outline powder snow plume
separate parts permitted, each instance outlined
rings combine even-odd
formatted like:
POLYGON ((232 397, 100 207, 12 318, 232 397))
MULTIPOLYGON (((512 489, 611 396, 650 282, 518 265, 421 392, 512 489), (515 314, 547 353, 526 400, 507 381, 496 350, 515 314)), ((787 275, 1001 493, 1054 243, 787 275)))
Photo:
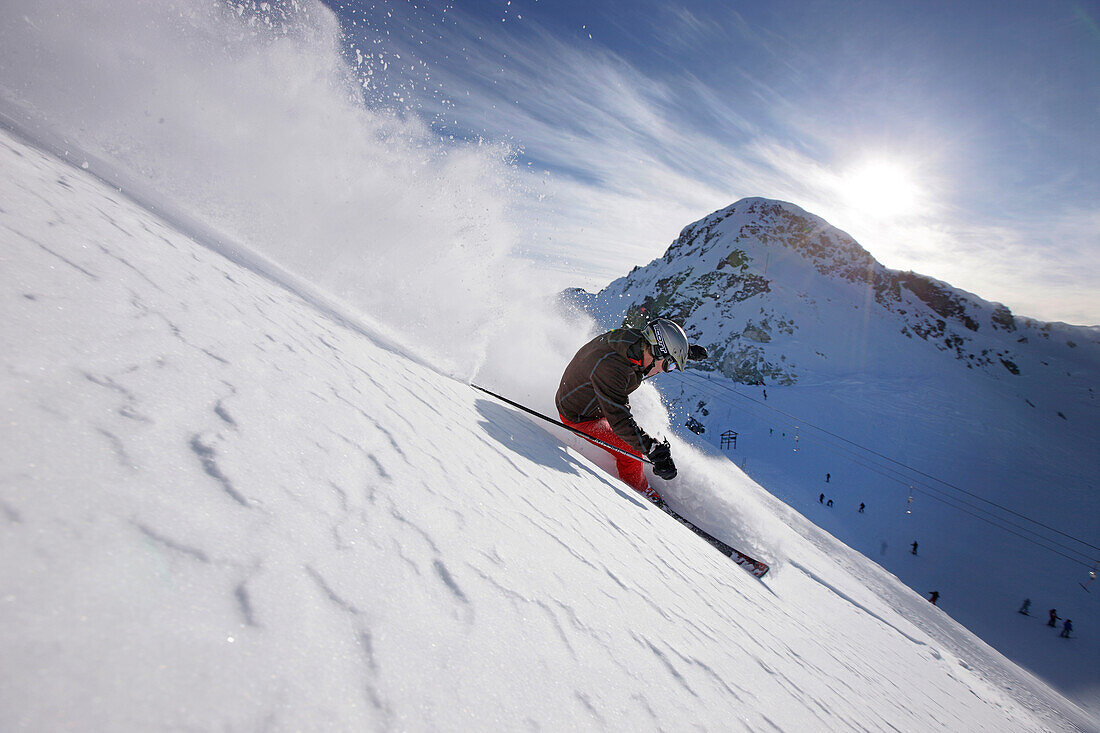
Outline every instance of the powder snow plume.
MULTIPOLYGON (((60 138, 66 151, 93 161, 92 172, 109 181, 120 179, 162 198, 349 305, 375 326, 391 332, 443 371, 468 379, 485 363, 488 342, 496 334, 513 334, 496 340, 504 352, 489 360, 509 374, 525 353, 509 353, 506 343, 545 353, 563 339, 572 347, 577 338, 539 334, 559 327, 511 254, 516 238, 509 211, 518 196, 512 149, 498 143, 442 141, 407 111, 373 107, 365 101, 362 54, 357 63, 347 60, 337 18, 321 3, 186 2, 14 0, 0 8, 0 99, 3 111, 33 132, 47 130, 60 138)), ((548 359, 557 371, 562 356, 548 359)))

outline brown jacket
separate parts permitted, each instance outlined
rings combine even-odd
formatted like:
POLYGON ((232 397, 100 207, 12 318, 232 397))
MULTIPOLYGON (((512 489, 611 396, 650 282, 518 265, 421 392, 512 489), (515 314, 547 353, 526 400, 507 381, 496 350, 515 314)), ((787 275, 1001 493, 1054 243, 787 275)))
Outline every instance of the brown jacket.
POLYGON ((646 343, 640 330, 618 329, 598 336, 580 349, 566 368, 556 395, 556 407, 563 418, 577 424, 606 417, 614 433, 646 455, 654 442, 636 423, 630 411, 629 394, 639 387, 645 375, 642 363, 646 343))

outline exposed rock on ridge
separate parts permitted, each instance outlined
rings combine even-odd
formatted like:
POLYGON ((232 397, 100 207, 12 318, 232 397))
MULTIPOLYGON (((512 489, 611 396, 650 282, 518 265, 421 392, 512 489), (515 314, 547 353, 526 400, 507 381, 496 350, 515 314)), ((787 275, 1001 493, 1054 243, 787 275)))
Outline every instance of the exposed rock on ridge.
POLYGON ((924 275, 887 269, 878 262, 850 236, 791 203, 749 197, 685 227, 662 257, 614 282, 596 295, 574 290, 569 298, 594 314, 604 325, 639 324, 658 314, 682 322, 692 338, 706 345, 712 354, 703 367, 748 384, 792 384, 812 374, 857 370, 913 349, 891 346, 889 342, 906 339, 927 344, 964 364, 1008 379, 1023 372, 1029 339, 1053 340, 1071 350, 1079 341, 1088 343, 1092 360, 1100 353, 1099 329, 1042 323, 1015 317, 1006 306, 988 302, 924 275))

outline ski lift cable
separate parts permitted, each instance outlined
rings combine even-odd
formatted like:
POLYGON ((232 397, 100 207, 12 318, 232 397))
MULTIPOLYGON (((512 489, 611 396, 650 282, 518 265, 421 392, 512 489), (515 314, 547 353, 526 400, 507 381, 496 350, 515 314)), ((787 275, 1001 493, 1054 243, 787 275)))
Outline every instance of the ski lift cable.
MULTIPOLYGON (((944 495, 942 491, 903 474, 893 468, 875 463, 873 459, 864 458, 858 453, 842 445, 832 442, 826 438, 810 436, 801 436, 806 438, 807 442, 817 442, 833 450, 844 453, 853 462, 898 483, 911 487, 915 484, 944 495)), ((732 402, 720 394, 711 395, 734 409, 738 410, 772 426, 784 429, 783 425, 751 409, 732 402)), ((978 511, 989 512, 961 499, 957 500, 978 511)), ((1045 537, 1032 530, 1025 530, 1033 533, 1045 540, 1055 542, 1052 538, 1045 537)), ((797 430, 799 426, 791 424, 788 429, 797 430)), ((1002 517, 989 513, 992 517, 1004 521, 1002 517)), ((706 380, 710 384, 714 384, 710 380, 706 380)))
MULTIPOLYGON (((857 447, 916 474, 929 479, 958 492, 965 494, 1010 514, 1093 549, 1100 549, 1095 545, 1032 518, 994 501, 990 500, 956 485, 896 460, 879 452, 812 424, 805 421, 799 421, 805 426, 814 429, 857 447)), ((797 417, 769 405, 763 406, 785 415, 798 421, 797 417)), ((733 393, 758 404, 763 404, 758 401, 733 389, 733 393)))
POLYGON ((938 488, 913 480, 891 467, 877 464, 849 448, 815 436, 802 436, 808 444, 816 442, 827 448, 845 454, 853 463, 921 494, 935 498, 955 508, 966 511, 955 504, 948 503, 945 499, 950 499, 1004 525, 1014 527, 1039 539, 1093 561, 1091 556, 1076 547, 1069 546, 1052 537, 1046 536, 1035 530, 1015 522, 1010 519, 996 514, 961 497, 953 496, 938 488))
MULTIPOLYGON (((921 494, 1015 536, 1038 547, 1049 551, 1084 567, 1093 567, 1097 561, 1078 550, 1067 546, 1052 538, 1041 535, 1035 531, 1011 522, 1006 519, 935 488, 910 480, 889 467, 865 462, 856 453, 841 446, 818 439, 821 444, 845 453, 848 458, 858 465, 908 487, 911 497, 913 492, 921 494), (1073 557, 1044 543, 1050 543, 1081 556, 1073 557), (1004 522, 1034 536, 1030 537, 997 522, 1004 522), (960 502, 976 511, 971 511, 953 502, 960 502), (1080 557, 1087 558, 1084 562, 1080 557)), ((726 403, 737 409, 760 419, 765 419, 751 411, 728 402, 726 403)), ((720 395, 714 395, 718 400, 727 401, 720 395)))
POLYGON ((1017 535, 1047 549, 1054 549, 1035 540, 1041 540, 1093 562, 1094 558, 1076 547, 1069 546, 1055 538, 1046 536, 1035 530, 1015 522, 1008 518, 994 514, 976 504, 969 502, 964 498, 953 496, 937 488, 913 481, 888 466, 882 466, 865 460, 857 453, 839 445, 832 444, 824 440, 807 437, 806 442, 818 442, 827 447, 843 453, 854 463, 862 467, 910 489, 910 491, 924 495, 1015 534, 1009 527, 1013 527, 1032 536, 1017 535))
POLYGON ((1086 541, 1040 522, 1009 508, 941 479, 914 468, 872 449, 850 440, 799 418, 791 414, 743 394, 733 388, 693 374, 689 375, 686 371, 682 373, 688 375, 715 388, 722 389, 744 399, 796 421, 799 427, 805 426, 836 438, 921 476, 928 478, 952 489, 968 495, 972 497, 1011 514, 1094 549, 1100 550, 1100 548, 1086 541))
MULTIPOLYGON (((920 493, 936 498, 931 492, 944 496, 949 496, 942 491, 919 480, 899 474, 895 469, 885 466, 881 466, 872 462, 868 464, 857 459, 852 451, 843 446, 832 443, 826 439, 807 436, 802 436, 811 442, 819 442, 828 448, 845 453, 850 460, 863 467, 880 474, 889 479, 908 486, 918 485, 924 487, 927 491, 921 490, 920 493), (893 474, 885 473, 886 470, 893 474)), ((1023 531, 1031 534, 1046 542, 1052 543, 1059 547, 1087 558, 1094 560, 1089 555, 1076 548, 1067 546, 1058 541, 1054 538, 1046 536, 1032 529, 1027 528, 1015 523, 1004 517, 999 516, 977 506, 959 497, 951 497, 952 499, 972 508, 976 511, 981 512, 991 519, 1001 522, 1004 522, 1023 531)), ((727 400, 721 395, 711 395, 734 408, 760 419, 769 424, 775 425, 776 423, 747 408, 735 405, 727 400)), ((1019 514, 1020 516, 1038 526, 1047 528, 1041 523, 1019 514)), ((857 447, 862 447, 838 436, 834 436, 846 442, 851 443, 857 447)), ((1088 544, 1070 536, 1070 538, 1087 546, 1088 544)), ((1065 533, 1049 528, 1056 533, 1064 535, 1065 533)), ((710 380, 703 380, 712 385, 715 384, 710 380)), ((820 431, 826 434, 833 435, 827 431, 820 431)), ((759 401, 751 400, 759 405, 759 401)), ((783 412, 776 410, 782 414, 788 414, 783 412)), ((960 507, 954 507, 964 511, 960 507)), ((990 521, 990 519, 986 519, 982 521, 990 521)), ((868 451, 874 454, 874 451, 868 451)), ((1018 514, 1014 512, 1009 513, 1018 514)))
POLYGON ((742 393, 731 387, 702 377, 686 370, 680 373, 695 380, 700 384, 704 382, 712 389, 721 389, 795 421, 798 427, 808 427, 847 443, 920 476, 922 476, 981 501, 1034 524, 1093 549, 1100 551, 1100 547, 990 500, 932 475, 914 468, 870 448, 801 419, 797 416, 774 407, 742 393))
MULTIPOLYGON (((1088 568, 1093 567, 1092 561, 1083 561, 1078 558, 1072 557, 1064 553, 997 523, 988 518, 969 511, 937 496, 929 495, 929 498, 940 502, 952 507, 977 519, 1018 537, 1032 544, 1047 550, 1082 566, 1088 568)), ((1048 538, 1043 538, 1051 542, 1048 538)))
MULTIPOLYGON (((842 453, 855 464, 909 488, 911 492, 919 493, 1019 537, 1037 546, 1048 550, 1088 567, 1095 563, 1095 559, 1076 548, 1068 546, 1053 538, 1045 536, 1034 530, 1020 525, 958 497, 952 496, 941 490, 913 480, 891 467, 880 465, 866 459, 858 453, 846 447, 821 438, 807 437, 807 442, 817 442, 825 447, 842 453), (1049 546, 1045 542, 1087 559, 1087 562, 1069 556, 1049 546), (1033 536, 1029 537, 1012 530, 1009 525, 1033 536), (975 511, 970 511, 952 502, 957 502, 975 511)), ((732 403, 721 395, 715 395, 715 398, 726 403, 730 407, 772 424, 769 420, 747 408, 732 403)))

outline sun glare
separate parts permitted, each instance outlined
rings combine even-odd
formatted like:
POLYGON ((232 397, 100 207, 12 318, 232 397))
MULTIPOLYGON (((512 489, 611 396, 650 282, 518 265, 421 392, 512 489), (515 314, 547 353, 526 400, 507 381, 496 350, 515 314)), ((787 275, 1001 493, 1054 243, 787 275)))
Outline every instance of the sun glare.
POLYGON ((895 162, 883 160, 868 161, 850 170, 841 180, 842 192, 848 204, 866 214, 880 218, 899 216, 915 212, 918 205, 919 189, 910 172, 903 166, 895 162))

